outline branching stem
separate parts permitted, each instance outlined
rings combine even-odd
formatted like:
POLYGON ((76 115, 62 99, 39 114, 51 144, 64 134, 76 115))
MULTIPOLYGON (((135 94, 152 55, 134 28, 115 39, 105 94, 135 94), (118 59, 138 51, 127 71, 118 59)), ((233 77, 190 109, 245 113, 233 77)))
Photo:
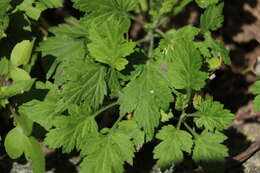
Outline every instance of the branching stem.
POLYGON ((198 135, 188 124, 184 122, 185 127, 186 127, 191 134, 195 137, 199 136, 198 135))

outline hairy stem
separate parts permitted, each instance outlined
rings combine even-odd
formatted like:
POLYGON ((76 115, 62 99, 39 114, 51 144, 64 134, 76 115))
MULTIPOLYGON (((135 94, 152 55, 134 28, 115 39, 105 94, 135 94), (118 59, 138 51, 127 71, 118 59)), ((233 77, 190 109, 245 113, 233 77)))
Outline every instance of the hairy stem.
POLYGON ((188 124, 184 122, 185 127, 186 127, 191 134, 195 137, 199 136, 198 135, 188 124))
POLYGON ((100 109, 91 115, 94 117, 98 116, 98 115, 106 110, 111 108, 112 107, 116 105, 119 105, 117 104, 119 103, 116 102, 112 103, 100 109))
POLYGON ((187 114, 183 111, 181 115, 177 125, 177 129, 180 129, 180 127, 187 114))

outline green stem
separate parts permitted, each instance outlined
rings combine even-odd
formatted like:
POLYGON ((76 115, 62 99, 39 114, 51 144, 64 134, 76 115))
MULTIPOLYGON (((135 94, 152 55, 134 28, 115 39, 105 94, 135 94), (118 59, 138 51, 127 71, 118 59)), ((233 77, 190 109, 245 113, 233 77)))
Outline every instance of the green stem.
POLYGON ((155 30, 162 38, 167 39, 167 37, 165 33, 159 29, 155 29, 155 30))
POLYGON ((91 116, 95 117, 99 115, 99 114, 112 107, 118 104, 119 103, 115 102, 113 103, 112 103, 100 109, 91 115, 91 116))
POLYGON ((186 118, 187 117, 197 117, 197 118, 201 117, 201 115, 194 113, 190 114, 187 114, 186 118))
POLYGON ((143 12, 144 10, 146 12, 148 9, 148 5, 147 0, 139 0, 139 3, 143 12))
POLYGON ((148 57, 151 58, 153 53, 154 41, 154 31, 152 30, 150 30, 148 34, 150 38, 149 46, 148 57))
POLYGON ((131 19, 143 25, 146 25, 146 23, 142 20, 131 14, 128 14, 127 12, 127 16, 131 19))
POLYGON ((181 125, 183 121, 186 116, 186 113, 183 111, 181 115, 177 125, 177 129, 179 130, 181 125))
POLYGON ((115 129, 117 125, 124 117, 125 116, 119 116, 119 117, 112 127, 111 130, 115 129))
POLYGON ((185 127, 186 127, 191 134, 195 137, 199 136, 198 135, 188 124, 184 122, 185 127))
POLYGON ((190 103, 192 93, 192 89, 189 87, 187 90, 188 103, 189 101, 190 103))

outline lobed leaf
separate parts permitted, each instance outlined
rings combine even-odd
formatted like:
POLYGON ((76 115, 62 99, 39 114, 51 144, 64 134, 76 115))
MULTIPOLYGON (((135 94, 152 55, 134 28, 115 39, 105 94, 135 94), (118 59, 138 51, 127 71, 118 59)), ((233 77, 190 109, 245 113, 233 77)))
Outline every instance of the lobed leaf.
POLYGON ((167 109, 169 106, 169 104, 172 100, 171 91, 168 87, 166 82, 162 79, 160 75, 156 69, 151 66, 147 66, 140 76, 131 82, 123 89, 122 93, 119 98, 120 110, 120 115, 123 116, 127 113, 133 113, 134 117, 134 120, 136 120, 140 128, 144 128, 145 133, 148 141, 153 138, 154 132, 154 128, 159 125, 160 117, 160 109, 167 109))
POLYGON ((97 109, 99 105, 103 103, 104 97, 107 93, 107 85, 105 79, 107 69, 99 64, 86 61, 82 60, 77 60, 69 63, 64 68, 64 75, 68 81, 63 86, 63 99, 59 103, 58 108, 57 106, 57 111, 64 110, 64 107, 69 104, 88 104, 91 108, 97 109))
POLYGON ((124 173, 124 162, 128 162, 131 166, 133 163, 134 151, 135 153, 134 145, 130 139, 132 139, 126 134, 121 131, 113 131, 107 135, 89 136, 84 148, 83 149, 81 154, 88 155, 81 164, 81 168, 80 172, 85 173, 89 172, 94 173, 124 173))
POLYGON ((124 58, 134 52, 134 49, 136 45, 137 44, 124 38, 124 34, 126 33, 128 29, 125 25, 124 23, 116 21, 117 20, 108 20, 101 25, 95 25, 93 24, 89 31, 89 38, 91 42, 91 43, 88 44, 88 47, 90 54, 96 61, 107 64, 113 68, 117 69, 118 70, 123 70, 128 63, 128 61, 124 58))
POLYGON ((172 165, 172 164, 176 165, 183 161, 183 151, 190 153, 191 153, 191 149, 193 145, 192 136, 188 133, 185 131, 176 129, 174 126, 170 125, 166 126, 164 126, 158 133, 155 137, 163 141, 157 145, 153 151, 155 160, 156 159, 158 159, 157 163, 159 167, 164 168, 166 168, 172 165))
POLYGON ((57 148, 62 147, 64 153, 68 153, 72 151, 75 147, 79 150, 83 146, 85 145, 85 141, 87 140, 88 136, 92 134, 96 134, 98 131, 98 127, 94 117, 90 117, 89 114, 90 114, 89 110, 85 111, 82 111, 84 107, 79 107, 75 105, 72 106, 76 108, 76 109, 71 112, 68 116, 60 116, 55 118, 53 124, 54 128, 53 128, 48 132, 44 141, 44 144, 54 149, 57 148))
POLYGON ((214 31, 221 27, 224 20, 224 16, 222 15, 224 4, 225 3, 221 3, 217 5, 213 5, 209 6, 206 10, 202 15, 200 19, 201 27, 201 28, 203 32, 210 31, 208 30, 214 31))
POLYGON ((222 108, 225 106, 220 103, 211 99, 206 99, 208 100, 203 101, 195 114, 199 115, 199 117, 196 121, 196 125, 201 128, 203 127, 208 130, 213 131, 216 129, 219 130, 223 130, 227 128, 231 123, 234 118, 234 116, 229 110, 222 108))

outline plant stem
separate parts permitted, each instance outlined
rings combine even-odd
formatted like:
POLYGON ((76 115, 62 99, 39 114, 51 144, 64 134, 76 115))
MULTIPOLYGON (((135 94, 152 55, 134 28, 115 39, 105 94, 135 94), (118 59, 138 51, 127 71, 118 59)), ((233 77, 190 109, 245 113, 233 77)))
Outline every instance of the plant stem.
POLYGON ((120 121, 125 117, 123 116, 119 116, 119 117, 115 123, 113 125, 111 129, 111 130, 115 129, 115 128, 120 121))
POLYGON ((119 103, 116 102, 112 103, 100 109, 91 115, 94 117, 98 116, 99 114, 112 107, 118 104, 119 103))
POLYGON ((165 33, 159 29, 158 28, 154 30, 163 38, 167 39, 167 37, 165 33))
POLYGON ((148 5, 147 0, 139 0, 139 3, 143 12, 144 10, 146 12, 148 9, 148 5))
POLYGON ((192 89, 190 87, 186 89, 188 90, 187 91, 188 103, 190 103, 192 93, 192 89))
POLYGON ((191 113, 193 114, 187 114, 186 118, 187 117, 197 117, 198 118, 202 116, 203 115, 200 115, 196 113, 191 113))
POLYGON ((127 14, 128 17, 133 20, 143 25, 144 25, 146 24, 147 23, 142 20, 131 14, 127 14))
POLYGON ((199 136, 198 135, 188 124, 184 122, 185 127, 186 127, 191 134, 195 137, 199 136))
POLYGON ((154 33, 153 29, 149 31, 148 35, 150 38, 149 46, 148 55, 149 58, 152 56, 154 44, 154 33))
POLYGON ((186 117, 186 113, 183 111, 181 115, 177 125, 177 129, 180 129, 181 123, 182 123, 184 118, 186 117))

